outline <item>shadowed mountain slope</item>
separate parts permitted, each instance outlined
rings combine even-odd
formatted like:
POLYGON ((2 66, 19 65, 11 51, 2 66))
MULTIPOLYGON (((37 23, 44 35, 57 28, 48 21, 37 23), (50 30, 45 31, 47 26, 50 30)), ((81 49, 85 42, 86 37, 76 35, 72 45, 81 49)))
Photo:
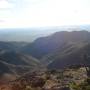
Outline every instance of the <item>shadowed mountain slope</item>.
POLYGON ((90 42, 90 32, 86 31, 73 31, 71 32, 63 31, 61 32, 57 32, 47 37, 43 37, 36 39, 33 43, 29 44, 24 47, 23 46, 22 52, 32 55, 32 56, 40 59, 45 55, 49 54, 58 50, 58 47, 60 49, 61 48, 68 43, 73 42, 84 42, 82 41, 86 42, 84 41, 89 42, 90 42))

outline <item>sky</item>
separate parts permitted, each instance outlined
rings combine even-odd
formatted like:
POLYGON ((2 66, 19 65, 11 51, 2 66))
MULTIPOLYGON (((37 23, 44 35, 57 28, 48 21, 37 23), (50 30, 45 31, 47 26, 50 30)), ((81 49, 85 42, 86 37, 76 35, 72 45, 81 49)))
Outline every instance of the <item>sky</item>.
POLYGON ((0 28, 28 28, 35 27, 33 28, 38 27, 46 27, 51 26, 49 27, 56 26, 71 25, 75 25, 90 24, 90 0, 0 0, 0 28))

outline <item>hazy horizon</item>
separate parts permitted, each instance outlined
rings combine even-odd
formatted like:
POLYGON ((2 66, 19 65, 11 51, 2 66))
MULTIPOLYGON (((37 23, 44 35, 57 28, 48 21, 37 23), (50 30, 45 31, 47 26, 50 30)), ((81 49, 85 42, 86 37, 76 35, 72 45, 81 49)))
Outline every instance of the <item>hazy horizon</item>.
POLYGON ((25 42, 32 42, 38 38, 40 37, 44 37, 52 34, 56 32, 63 31, 79 31, 83 30, 90 31, 90 25, 81 25, 75 26, 76 25, 72 26, 64 26, 60 27, 60 26, 55 27, 53 26, 54 27, 49 27, 35 28, 18 28, 14 29, 16 28, 8 29, 0 29, 0 41, 10 41, 25 42))

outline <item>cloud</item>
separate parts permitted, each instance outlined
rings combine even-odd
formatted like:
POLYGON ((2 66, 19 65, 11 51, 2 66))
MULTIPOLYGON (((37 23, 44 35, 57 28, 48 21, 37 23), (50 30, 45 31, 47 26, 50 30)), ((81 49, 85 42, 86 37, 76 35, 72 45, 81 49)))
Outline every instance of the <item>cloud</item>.
POLYGON ((13 4, 10 3, 6 0, 0 0, 0 9, 8 9, 13 7, 13 4))
POLYGON ((4 22, 0 23, 0 28, 3 27, 1 28, 10 27, 8 28, 13 27, 11 28, 18 27, 35 27, 50 26, 54 26, 67 25, 71 24, 73 25, 77 24, 75 25, 82 24, 89 24, 90 22, 90 5, 89 0, 0 0, 0 19, 4 20, 4 22), (3 10, 4 9, 6 10, 3 10))
POLYGON ((0 20, 0 23, 4 22, 4 20, 0 20))

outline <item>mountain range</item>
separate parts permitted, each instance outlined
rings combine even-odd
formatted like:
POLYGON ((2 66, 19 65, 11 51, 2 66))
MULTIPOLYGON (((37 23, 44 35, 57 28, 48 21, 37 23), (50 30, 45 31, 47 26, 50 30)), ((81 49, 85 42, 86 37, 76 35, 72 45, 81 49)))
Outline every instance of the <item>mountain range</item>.
POLYGON ((90 59, 89 61, 90 51, 90 32, 83 30, 81 31, 63 31, 57 32, 48 36, 38 38, 34 41, 29 43, 25 42, 5 42, 1 41, 0 44, 0 76, 3 77, 4 75, 4 78, 8 76, 8 77, 12 75, 12 76, 16 77, 23 74, 24 73, 31 72, 29 71, 39 70, 44 69, 42 70, 49 69, 60 69, 69 67, 75 65, 81 65, 79 66, 88 65, 86 66, 90 65, 90 59), (85 61, 84 55, 87 55, 88 58, 85 61))

